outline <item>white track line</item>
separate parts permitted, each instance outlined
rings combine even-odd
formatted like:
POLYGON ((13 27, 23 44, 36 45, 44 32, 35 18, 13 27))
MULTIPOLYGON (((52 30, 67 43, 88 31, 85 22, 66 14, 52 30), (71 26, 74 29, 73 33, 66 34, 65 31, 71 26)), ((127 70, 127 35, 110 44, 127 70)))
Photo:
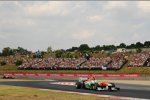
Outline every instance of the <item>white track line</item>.
POLYGON ((48 81, 55 81, 57 80, 45 79, 43 80, 48 81))
POLYGON ((49 84, 54 84, 61 85, 74 86, 75 84, 75 82, 52 82, 49 84))

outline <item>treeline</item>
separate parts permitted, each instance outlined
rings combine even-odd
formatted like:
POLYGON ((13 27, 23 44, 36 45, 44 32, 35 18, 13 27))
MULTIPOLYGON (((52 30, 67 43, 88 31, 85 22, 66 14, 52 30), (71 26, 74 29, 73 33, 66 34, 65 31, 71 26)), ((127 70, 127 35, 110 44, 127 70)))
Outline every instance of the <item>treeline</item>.
POLYGON ((28 50, 21 47, 16 48, 18 49, 13 49, 9 47, 6 47, 2 49, 2 52, 0 52, 0 56, 5 56, 14 55, 18 53, 22 55, 32 54, 31 53, 31 51, 28 51, 28 50))
MULTIPOLYGON (((82 53, 88 51, 97 51, 106 50, 104 51, 111 50, 117 50, 119 48, 133 49, 146 48, 150 48, 150 41, 145 41, 144 43, 138 42, 134 44, 126 45, 125 43, 121 43, 121 44, 117 46, 113 45, 104 45, 102 46, 98 45, 94 47, 89 47, 88 44, 82 44, 78 47, 73 47, 69 49, 65 50, 61 49, 62 50, 58 50, 52 51, 52 48, 50 47, 47 48, 47 51, 39 51, 35 52, 35 56, 44 55, 46 53, 47 53, 51 56, 55 55, 55 57, 63 57, 61 56, 65 53, 67 55, 64 56, 70 57, 71 54, 70 53, 66 53, 67 52, 75 52, 75 51, 79 52, 78 56, 79 54, 80 56, 80 52, 82 53)), ((14 55, 18 53, 24 55, 31 54, 34 52, 28 51, 28 50, 21 47, 16 48, 18 49, 13 49, 9 47, 5 47, 5 49, 4 47, 1 53, 0 51, 0 56, 5 56, 14 55)))
POLYGON ((86 44, 82 44, 78 47, 73 47, 69 49, 65 50, 70 52, 77 51, 81 51, 79 52, 88 51, 94 51, 109 50, 117 50, 119 48, 133 49, 144 48, 150 48, 150 41, 145 41, 144 43, 138 42, 134 44, 126 45, 125 43, 121 43, 121 44, 117 46, 113 45, 104 45, 102 46, 98 45, 94 47, 91 47, 91 48, 86 44))

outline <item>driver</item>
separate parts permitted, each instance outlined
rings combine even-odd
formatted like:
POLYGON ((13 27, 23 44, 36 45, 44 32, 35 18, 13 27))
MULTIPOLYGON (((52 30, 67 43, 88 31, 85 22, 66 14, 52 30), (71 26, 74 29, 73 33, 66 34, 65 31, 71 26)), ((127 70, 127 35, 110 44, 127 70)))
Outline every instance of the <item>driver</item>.
POLYGON ((93 77, 89 77, 87 81, 95 81, 95 77, 91 76, 93 77))

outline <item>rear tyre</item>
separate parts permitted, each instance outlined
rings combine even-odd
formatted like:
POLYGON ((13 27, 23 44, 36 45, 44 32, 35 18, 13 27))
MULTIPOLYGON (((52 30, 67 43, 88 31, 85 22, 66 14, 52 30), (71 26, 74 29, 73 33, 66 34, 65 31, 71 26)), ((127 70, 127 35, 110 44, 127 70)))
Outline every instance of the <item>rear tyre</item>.
POLYGON ((112 86, 108 86, 108 91, 112 91, 112 86))
POLYGON ((78 83, 77 81, 75 85, 77 89, 81 89, 81 85, 82 85, 78 80, 78 83))

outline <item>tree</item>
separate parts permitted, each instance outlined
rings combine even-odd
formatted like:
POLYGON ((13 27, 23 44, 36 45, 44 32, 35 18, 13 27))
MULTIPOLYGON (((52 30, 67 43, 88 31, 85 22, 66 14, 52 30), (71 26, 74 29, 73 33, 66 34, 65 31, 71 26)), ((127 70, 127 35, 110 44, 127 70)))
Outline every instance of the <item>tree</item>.
POLYGON ((50 56, 52 56, 53 52, 51 47, 49 46, 47 49, 47 54, 50 56))
POLYGON ((17 60, 15 63, 16 66, 18 66, 22 64, 24 62, 21 60, 17 60))
POLYGON ((90 49, 88 45, 86 44, 81 44, 79 47, 79 51, 83 52, 84 51, 89 51, 90 49))
POLYGON ((116 50, 118 48, 114 45, 109 45, 109 50, 116 50))
POLYGON ((66 53, 62 56, 65 58, 73 58, 75 56, 71 53, 66 53))
POLYGON ((94 49, 94 51, 100 51, 101 49, 100 45, 98 45, 92 49, 94 49))
POLYGON ((136 48, 140 48, 144 46, 143 45, 141 42, 137 42, 136 44, 136 48))
POLYGON ((131 48, 135 48, 137 46, 135 44, 131 44, 130 47, 131 48))
POLYGON ((43 58, 46 53, 45 51, 41 51, 41 58, 43 58))
POLYGON ((102 50, 111 50, 111 45, 103 45, 102 50))
POLYGON ((122 43, 118 46, 121 48, 126 48, 126 44, 124 43, 122 43))
POLYGON ((79 58, 82 57, 81 53, 80 52, 76 52, 74 55, 75 58, 79 58))
POLYGON ((56 50, 55 53, 56 58, 61 58, 63 56, 64 52, 63 50, 56 50))
POLYGON ((52 52, 52 48, 49 46, 47 49, 47 53, 51 53, 52 52))
POLYGON ((71 48, 66 50, 66 51, 73 52, 79 49, 77 48, 79 47, 73 47, 71 48))
POLYGON ((137 53, 141 53, 142 49, 139 48, 137 49, 136 50, 137 53))
POLYGON ((13 50, 9 47, 5 47, 7 48, 3 48, 2 53, 3 56, 7 56, 12 55, 14 54, 13 50))
POLYGON ((28 50, 21 47, 19 47, 15 50, 14 48, 14 51, 16 51, 21 54, 23 55, 27 55, 25 54, 29 53, 28 50))
POLYGON ((150 41, 145 41, 144 43, 144 47, 149 48, 150 46, 150 41))

